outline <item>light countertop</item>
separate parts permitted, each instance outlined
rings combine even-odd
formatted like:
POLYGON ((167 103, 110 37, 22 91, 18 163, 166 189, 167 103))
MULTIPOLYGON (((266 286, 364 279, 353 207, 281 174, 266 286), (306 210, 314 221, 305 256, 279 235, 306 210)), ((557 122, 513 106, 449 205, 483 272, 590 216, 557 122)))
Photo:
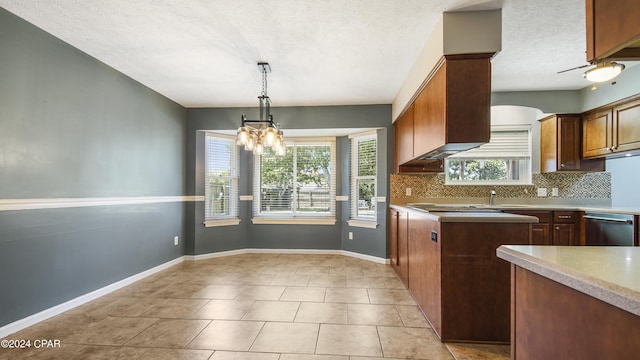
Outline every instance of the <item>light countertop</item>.
POLYGON ((449 222, 463 223, 462 222, 470 223, 469 222, 477 223, 479 222, 488 223, 536 223, 539 221, 537 217, 531 216, 520 215, 498 212, 475 212, 471 211, 455 212, 429 212, 409 207, 398 205, 390 205, 393 207, 399 208, 416 213, 444 223, 449 222))
POLYGON ((618 247, 597 246, 591 247, 503 245, 497 249, 497 256, 518 266, 574 289, 629 312, 640 316, 640 247, 618 247))
MULTIPOLYGON (((561 210, 568 211, 576 211, 593 212, 612 213, 634 215, 640 215, 640 206, 617 206, 585 204, 572 204, 550 203, 546 204, 536 203, 499 203, 494 205, 490 205, 486 203, 477 203, 473 201, 457 202, 443 202, 444 199, 437 199, 437 201, 429 199, 422 201, 419 199, 414 199, 411 201, 407 201, 406 204, 411 203, 417 203, 424 202, 436 205, 448 205, 446 206, 461 205, 466 206, 473 205, 484 208, 514 211, 534 211, 538 210, 545 211, 561 210)), ((404 206, 405 202, 397 202, 392 200, 391 204, 396 204, 404 206)))

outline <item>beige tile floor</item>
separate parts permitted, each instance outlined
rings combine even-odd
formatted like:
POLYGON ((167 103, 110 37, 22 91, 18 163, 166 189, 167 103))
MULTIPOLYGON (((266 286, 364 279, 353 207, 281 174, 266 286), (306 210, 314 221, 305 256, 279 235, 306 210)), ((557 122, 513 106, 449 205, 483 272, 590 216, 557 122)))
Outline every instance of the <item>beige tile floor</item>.
POLYGON ((350 257, 334 255, 246 254, 194 262, 185 262, 8 337, 12 339, 59 339, 62 347, 54 349, 0 350, 0 359, 163 359, 260 360, 368 360, 401 358, 420 359, 509 359, 509 346, 461 344, 441 344, 410 294, 390 267, 350 257))

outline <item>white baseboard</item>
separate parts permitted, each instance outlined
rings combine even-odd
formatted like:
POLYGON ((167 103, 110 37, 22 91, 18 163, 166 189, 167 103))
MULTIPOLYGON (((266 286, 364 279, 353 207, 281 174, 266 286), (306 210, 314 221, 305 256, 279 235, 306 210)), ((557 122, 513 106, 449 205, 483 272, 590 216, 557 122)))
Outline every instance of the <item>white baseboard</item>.
POLYGON ((223 257, 243 254, 247 253, 246 249, 240 249, 236 250, 225 251, 212 253, 196 255, 184 255, 185 260, 190 261, 195 261, 204 260, 223 257))
POLYGON ((124 279, 91 292, 80 296, 27 317, 8 324, 0 328, 0 338, 4 338, 9 335, 69 310, 112 292, 161 271, 178 264, 184 262, 184 256, 175 259, 124 279))
POLYGON ((251 248, 196 255, 186 255, 157 266, 104 287, 83 295, 6 325, 0 328, 0 338, 4 338, 19 331, 67 311, 112 292, 161 271, 176 265, 185 261, 196 261, 250 253, 294 254, 322 254, 343 255, 382 264, 390 264, 389 259, 382 258, 354 252, 342 250, 300 249, 270 249, 251 248))
POLYGON ((382 258, 373 256, 344 250, 316 249, 276 249, 254 248, 249 248, 243 249, 196 255, 186 255, 185 259, 189 261, 196 261, 235 255, 252 253, 279 254, 321 254, 342 255, 356 258, 382 264, 390 264, 389 259, 382 258))

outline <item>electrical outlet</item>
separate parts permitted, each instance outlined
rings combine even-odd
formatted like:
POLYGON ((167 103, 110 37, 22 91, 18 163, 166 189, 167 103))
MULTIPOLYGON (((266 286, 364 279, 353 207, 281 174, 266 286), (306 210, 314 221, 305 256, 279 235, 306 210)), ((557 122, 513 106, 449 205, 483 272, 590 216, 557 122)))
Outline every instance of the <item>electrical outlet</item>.
POLYGON ((348 235, 349 240, 353 240, 353 232, 349 232, 348 235))
POLYGON ((540 197, 546 197, 547 195, 547 188, 537 188, 537 196, 540 197))
POLYGON ((174 245, 178 245, 179 243, 179 238, 178 236, 174 236, 174 245))
POLYGON ((412 189, 410 188, 406 188, 406 196, 411 196, 412 192, 412 189))
POLYGON ((551 196, 555 197, 559 196, 559 189, 554 187, 555 188, 552 188, 551 192, 551 196))

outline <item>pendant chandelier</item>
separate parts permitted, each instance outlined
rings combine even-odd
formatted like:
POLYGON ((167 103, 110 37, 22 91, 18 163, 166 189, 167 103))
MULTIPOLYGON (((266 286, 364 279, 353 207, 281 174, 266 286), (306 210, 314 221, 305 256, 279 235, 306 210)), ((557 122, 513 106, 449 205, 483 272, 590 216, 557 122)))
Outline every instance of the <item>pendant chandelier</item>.
POLYGON ((257 155, 263 154, 265 147, 271 147, 276 154, 283 157, 287 151, 284 142, 283 133, 278 124, 274 123, 273 116, 270 112, 271 101, 267 93, 267 74, 272 71, 268 63, 258 63, 258 68, 262 75, 262 91, 260 96, 258 96, 259 104, 259 111, 260 115, 259 120, 248 120, 245 114, 242 114, 242 125, 237 131, 237 145, 244 146, 246 151, 251 151, 257 155))

